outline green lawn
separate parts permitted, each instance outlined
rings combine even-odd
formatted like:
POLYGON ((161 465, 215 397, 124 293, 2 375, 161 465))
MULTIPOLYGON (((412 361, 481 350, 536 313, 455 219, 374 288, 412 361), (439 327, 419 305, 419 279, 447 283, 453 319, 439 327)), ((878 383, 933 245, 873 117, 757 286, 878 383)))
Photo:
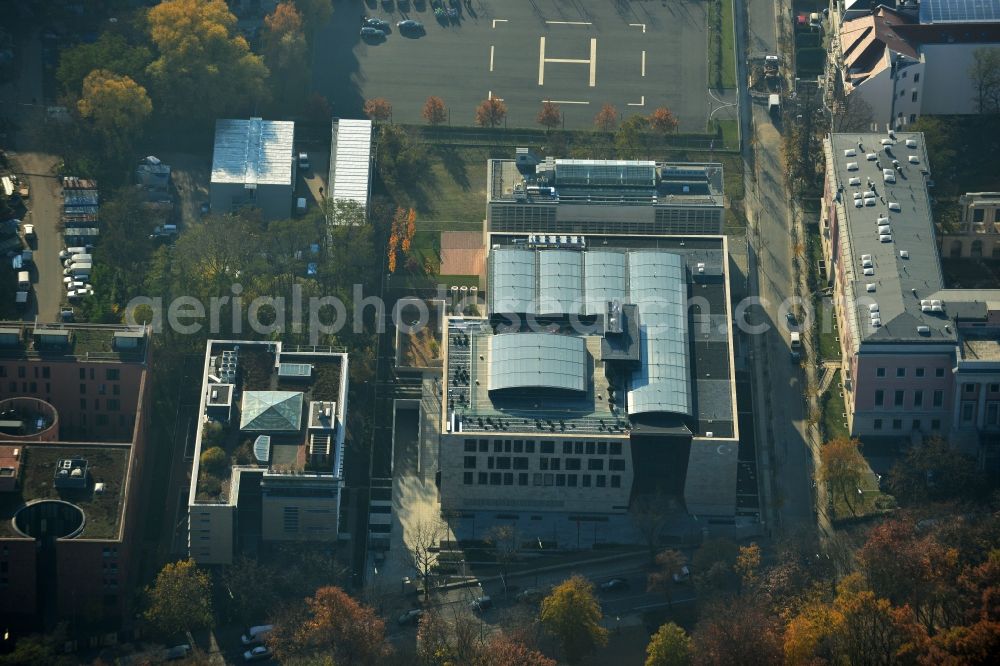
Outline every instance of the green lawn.
POLYGON ((709 66, 709 85, 724 88, 736 88, 735 46, 734 37, 735 28, 733 11, 734 9, 733 0, 712 0, 708 7, 708 20, 709 44, 708 48, 709 66))
POLYGON ((820 323, 819 341, 820 355, 823 360, 839 360, 841 356, 840 344, 837 338, 836 320, 831 321, 829 329, 822 324, 824 323, 821 318, 820 323))
POLYGON ((834 377, 827 392, 822 398, 823 408, 822 422, 824 440, 828 441, 836 438, 850 436, 845 424, 847 418, 841 415, 846 411, 843 398, 840 394, 843 390, 840 385, 840 370, 834 372, 834 377))
POLYGON ((724 120, 715 120, 716 125, 721 129, 724 147, 728 149, 739 149, 739 121, 736 119, 726 119, 724 120))

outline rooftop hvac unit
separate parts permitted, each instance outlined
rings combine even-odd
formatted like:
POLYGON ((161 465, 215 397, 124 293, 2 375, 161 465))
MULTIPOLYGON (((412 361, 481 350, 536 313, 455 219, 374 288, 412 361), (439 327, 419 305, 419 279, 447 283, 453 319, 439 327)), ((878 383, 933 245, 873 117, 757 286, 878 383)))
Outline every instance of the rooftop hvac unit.
POLYGON ((932 305, 931 307, 931 311, 935 313, 942 313, 944 310, 942 306, 940 305, 932 305))
POLYGON ((901 209, 900 204, 896 202, 889 202, 888 205, 888 209, 891 211, 895 212, 899 212, 901 209))
POLYGON ((888 138, 884 138, 879 142, 884 146, 890 146, 894 144, 893 140, 888 138))
POLYGON ((885 234, 880 234, 879 237, 879 241, 883 243, 887 243, 892 242, 892 238, 891 234, 887 233, 885 234))
POLYGON ((913 164, 917 164, 919 163, 919 159, 918 157, 914 155, 910 155, 908 158, 909 163, 913 164))
POLYGON ((921 305, 921 311, 925 313, 931 312, 931 306, 929 305, 921 305))
POLYGON ((846 165, 848 171, 856 171, 860 168, 857 162, 851 162, 846 165))
POLYGON ((875 273, 873 268, 869 267, 868 267, 864 269, 863 274, 867 276, 873 276, 875 273))
POLYGON ((908 250, 900 250, 900 257, 903 259, 907 259, 909 258, 909 254, 908 250))
POLYGON ((925 325, 922 325, 917 327, 917 332, 922 335, 929 335, 930 333, 930 327, 925 325))
POLYGON ((874 283, 867 283, 866 286, 866 291, 869 293, 874 293, 876 290, 876 284, 874 283))
POLYGON ((906 147, 911 148, 917 148, 917 144, 916 140, 912 139, 907 139, 905 142, 906 147))
POLYGON ((853 157, 857 155, 857 151, 853 148, 848 149, 844 150, 844 156, 847 157, 853 157))
POLYGON ((943 301, 938 299, 934 299, 930 301, 933 308, 935 306, 939 307, 943 307, 943 301))
POLYGON ((705 271, 705 263, 701 262, 697 263, 697 272, 702 275, 705 271))
POLYGON ((891 169, 883 169, 883 178, 886 183, 895 183, 896 179, 894 171, 891 169))
POLYGON ((853 177, 849 179, 849 185, 854 186, 860 186, 861 182, 860 178, 858 177, 853 177))
POLYGON ((865 158, 869 161, 876 161, 877 159, 877 153, 868 153, 865 158))

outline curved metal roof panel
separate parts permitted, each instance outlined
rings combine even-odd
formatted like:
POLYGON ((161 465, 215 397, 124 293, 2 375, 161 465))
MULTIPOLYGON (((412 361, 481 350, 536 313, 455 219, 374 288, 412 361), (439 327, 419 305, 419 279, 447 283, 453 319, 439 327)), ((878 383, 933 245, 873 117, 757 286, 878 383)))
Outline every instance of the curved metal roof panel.
POLYGON ((488 390, 493 391, 508 389, 540 388, 580 392, 587 391, 588 359, 585 340, 581 337, 532 332, 492 335, 489 340, 489 367, 488 390))
POLYGON ((534 313, 536 275, 535 252, 530 250, 507 248, 499 248, 491 251, 490 302, 495 313, 534 313))
POLYGON ((608 302, 615 300, 625 302, 626 292, 626 255, 622 252, 592 250, 584 253, 585 281, 585 315, 598 315, 606 312, 608 302))
POLYGON ((583 302, 582 274, 583 264, 581 253, 558 250, 543 250, 538 252, 538 315, 581 313, 583 302))

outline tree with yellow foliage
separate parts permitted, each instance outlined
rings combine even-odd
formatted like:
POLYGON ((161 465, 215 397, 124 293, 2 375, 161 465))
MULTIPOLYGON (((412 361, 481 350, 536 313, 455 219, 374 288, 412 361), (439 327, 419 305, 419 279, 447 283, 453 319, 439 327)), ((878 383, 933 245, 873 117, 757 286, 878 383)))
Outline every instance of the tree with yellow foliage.
POLYGON ((171 117, 188 119, 195 123, 229 115, 244 115, 252 110, 255 104, 265 99, 267 94, 268 69, 261 56, 252 53, 246 39, 236 31, 236 18, 230 11, 224 0, 165 0, 149 10, 147 16, 147 28, 159 56, 147 67, 158 108, 171 117))
POLYGON ((276 6, 275 11, 264 19, 263 50, 265 61, 271 73, 271 87, 275 93, 275 100, 286 108, 304 99, 308 91, 309 69, 308 47, 303 26, 303 17, 293 2, 286 0, 276 6))
POLYGON ((131 146, 152 111, 152 105, 145 88, 127 76, 115 74, 106 70, 98 69, 89 73, 83 81, 82 96, 77 105, 81 115, 92 122, 95 130, 101 135, 103 144, 109 154, 121 155, 131 146))

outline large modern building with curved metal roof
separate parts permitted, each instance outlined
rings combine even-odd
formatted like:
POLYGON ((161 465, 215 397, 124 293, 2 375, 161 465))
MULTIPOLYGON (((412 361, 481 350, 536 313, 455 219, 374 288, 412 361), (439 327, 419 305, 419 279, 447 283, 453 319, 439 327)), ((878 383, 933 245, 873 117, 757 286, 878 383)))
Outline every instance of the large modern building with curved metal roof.
POLYGON ((736 513, 737 452, 739 443, 727 244, 724 236, 584 236, 490 233, 487 266, 487 308, 483 318, 455 317, 446 320, 440 461, 442 510, 469 514, 503 510, 505 516, 529 512, 571 512, 576 516, 625 513, 634 495, 661 488, 683 500, 691 514, 732 522, 736 513))

